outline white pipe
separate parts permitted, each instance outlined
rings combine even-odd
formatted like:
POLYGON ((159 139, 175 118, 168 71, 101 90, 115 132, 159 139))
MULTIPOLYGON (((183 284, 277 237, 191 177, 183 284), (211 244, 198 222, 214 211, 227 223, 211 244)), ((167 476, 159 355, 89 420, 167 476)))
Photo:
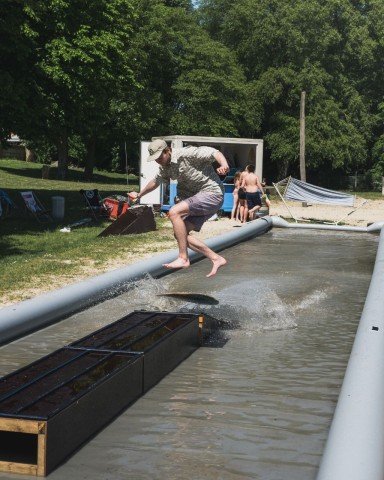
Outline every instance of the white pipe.
POLYGON ((324 453, 316 480, 382 480, 384 476, 384 376, 383 372, 384 364, 384 297, 383 293, 384 277, 384 229, 382 229, 373 273, 369 289, 345 375, 324 453))
MULTIPOLYGON (((173 270, 166 269, 162 264, 171 262, 177 257, 178 251, 174 250, 151 258, 86 280, 4 308, 0 309, 0 345, 57 321, 68 315, 101 301, 112 294, 116 294, 124 288, 128 283, 144 277, 147 273, 154 277, 171 273, 173 270)), ((217 237, 207 240, 206 244, 216 252, 238 243, 264 233, 272 228, 272 222, 269 216, 256 221, 217 237)), ((195 252, 190 252, 190 259, 193 263, 203 257, 195 252)))
POLYGON ((370 232, 368 233, 380 232, 384 225, 384 221, 374 223, 367 227, 362 227, 342 225, 315 224, 291 223, 280 217, 276 216, 271 216, 273 227, 287 228, 310 229, 317 229, 339 231, 370 232))

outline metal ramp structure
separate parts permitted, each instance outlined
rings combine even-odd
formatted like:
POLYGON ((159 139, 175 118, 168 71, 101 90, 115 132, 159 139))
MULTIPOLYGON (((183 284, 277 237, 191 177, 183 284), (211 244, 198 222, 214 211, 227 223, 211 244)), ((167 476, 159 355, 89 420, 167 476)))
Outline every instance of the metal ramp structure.
POLYGON ((206 320, 206 334, 210 332, 215 320, 202 314, 135 311, 111 324, 0 379, 0 471, 40 476, 45 476, 51 472, 71 454, 153 386, 198 348, 203 341, 203 325, 206 320))

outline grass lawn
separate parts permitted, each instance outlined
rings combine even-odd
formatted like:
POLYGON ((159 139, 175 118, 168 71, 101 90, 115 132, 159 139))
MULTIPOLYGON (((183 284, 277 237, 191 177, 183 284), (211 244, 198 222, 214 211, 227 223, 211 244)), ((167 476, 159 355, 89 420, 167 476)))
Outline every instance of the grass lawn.
POLYGON ((59 277, 68 277, 70 283, 76 282, 76 275, 83 275, 88 267, 100 269, 100 274, 111 259, 143 253, 150 246, 152 253, 163 251, 165 240, 170 242, 170 248, 175 248, 172 230, 161 218, 156 218, 157 231, 143 234, 102 237, 98 238, 98 234, 110 224, 110 220, 93 221, 88 225, 75 228, 69 233, 60 232, 61 228, 89 215, 86 211, 83 197, 79 193, 81 189, 98 188, 103 198, 113 194, 126 195, 127 190, 138 190, 138 178, 130 175, 128 187, 126 175, 96 171, 93 183, 82 182, 82 171, 78 169, 70 169, 67 182, 55 180, 56 168, 50 168, 50 179, 42 179, 42 165, 15 160, 0 159, 0 189, 5 191, 17 206, 9 216, 0 219, 0 296, 14 302, 19 301, 21 291, 34 287, 38 291, 59 277), (32 190, 47 209, 52 207, 52 196, 62 196, 65 200, 65 219, 39 224, 33 216, 26 211, 19 191, 32 190))

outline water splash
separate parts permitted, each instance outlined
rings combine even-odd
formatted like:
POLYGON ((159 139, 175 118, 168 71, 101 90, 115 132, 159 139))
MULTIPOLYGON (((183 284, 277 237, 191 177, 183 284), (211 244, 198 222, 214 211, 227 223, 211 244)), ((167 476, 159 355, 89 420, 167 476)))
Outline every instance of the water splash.
POLYGON ((220 292, 221 305, 220 303, 221 314, 224 316, 230 315, 232 324, 236 323, 241 330, 245 331, 249 334, 267 331, 286 330, 291 329, 296 327, 295 317, 292 308, 280 299, 276 292, 261 283, 256 282, 250 287, 248 282, 241 283, 236 286, 220 292))
POLYGON ((310 307, 311 306, 317 304, 322 300, 326 298, 327 298, 327 292, 323 290, 324 291, 318 290, 313 291, 313 292, 302 299, 294 305, 293 304, 293 309, 294 311, 299 310, 303 310, 310 307))
POLYGON ((196 312, 201 310, 222 322, 222 328, 226 330, 240 330, 244 333, 250 335, 267 331, 285 330, 296 328, 295 316, 292 308, 281 300, 275 292, 260 284, 255 283, 251 288, 248 282, 241 283, 218 292, 209 292, 219 300, 219 305, 211 306, 198 306, 189 304, 183 305, 183 311, 196 312))
POLYGON ((219 299, 219 305, 201 305, 176 298, 157 296, 175 289, 173 280, 168 278, 155 279, 148 274, 142 279, 127 285, 130 307, 138 310, 169 311, 176 311, 192 313, 199 313, 203 312, 219 320, 225 330, 240 330, 247 335, 259 334, 258 333, 293 329, 297 327, 296 313, 324 300, 327 296, 326 291, 316 290, 310 293, 303 293, 303 297, 290 304, 280 298, 276 291, 263 282, 256 279, 251 285, 247 282, 241 282, 217 292, 205 292, 219 299))

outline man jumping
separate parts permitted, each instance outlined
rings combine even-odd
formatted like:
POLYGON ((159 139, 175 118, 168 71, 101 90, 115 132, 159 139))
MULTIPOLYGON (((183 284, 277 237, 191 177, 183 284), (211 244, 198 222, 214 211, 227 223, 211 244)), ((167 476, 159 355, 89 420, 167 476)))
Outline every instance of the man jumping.
POLYGON ((203 224, 221 208, 224 200, 224 187, 218 175, 224 175, 230 170, 226 159, 220 151, 211 147, 195 147, 191 146, 172 149, 164 140, 158 139, 150 143, 148 149, 149 153, 148 162, 155 161, 160 166, 159 173, 137 194, 130 192, 130 196, 135 196, 139 199, 143 196, 154 190, 162 183, 166 183, 171 180, 177 180, 177 194, 180 201, 169 209, 169 217, 172 223, 175 237, 177 241, 179 250, 178 258, 171 263, 162 265, 168 268, 186 268, 190 266, 188 254, 188 247, 194 251, 204 255, 212 261, 213 266, 207 277, 215 275, 220 267, 224 266, 227 262, 225 258, 217 254, 200 240, 189 233, 193 230, 199 232, 203 224), (214 162, 220 166, 215 170, 213 166, 214 162))

